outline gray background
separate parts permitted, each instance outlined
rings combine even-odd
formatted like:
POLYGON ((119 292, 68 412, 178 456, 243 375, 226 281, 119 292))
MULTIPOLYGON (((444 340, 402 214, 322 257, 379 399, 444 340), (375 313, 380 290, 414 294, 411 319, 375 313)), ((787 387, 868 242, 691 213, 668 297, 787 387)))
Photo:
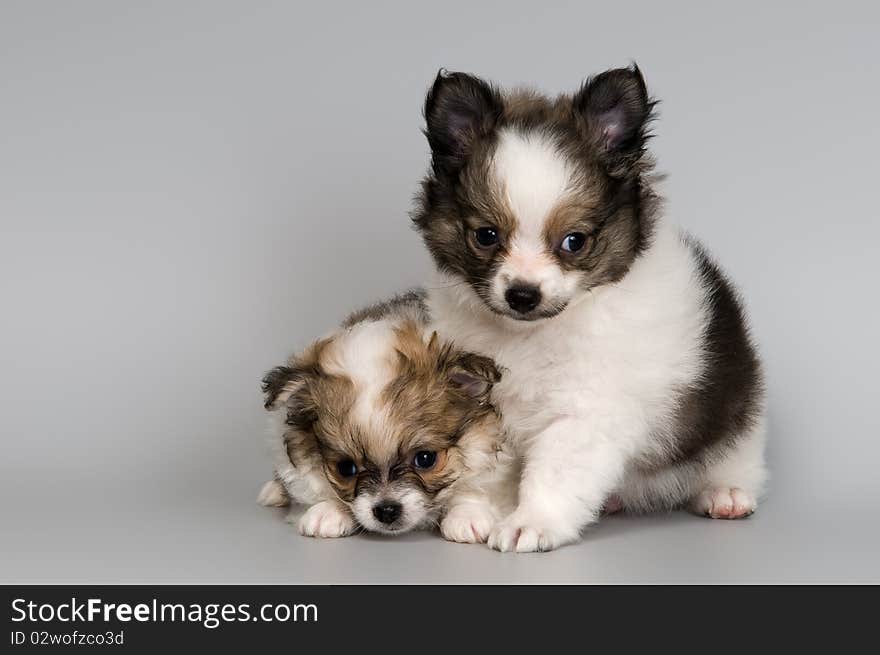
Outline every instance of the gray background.
POLYGON ((563 3, 245 3, 3 2, 0 6, 0 396, 2 403, 0 475, 0 582, 85 582, 880 581, 880 414, 878 410, 877 207, 879 63, 877 4, 741 3, 587 3, 563 3), (422 281, 430 263, 406 215, 428 159, 419 113, 424 93, 439 67, 476 72, 506 85, 531 83, 551 93, 575 88, 586 75, 637 60, 662 104, 653 147, 667 181, 668 215, 707 242, 746 295, 769 375, 773 483, 770 497, 753 519, 716 523, 692 516, 612 517, 587 533, 582 543, 550 554, 517 556, 446 543, 434 534, 319 541, 299 537, 278 511, 256 507, 254 497, 269 472, 258 383, 262 373, 360 305, 422 281))

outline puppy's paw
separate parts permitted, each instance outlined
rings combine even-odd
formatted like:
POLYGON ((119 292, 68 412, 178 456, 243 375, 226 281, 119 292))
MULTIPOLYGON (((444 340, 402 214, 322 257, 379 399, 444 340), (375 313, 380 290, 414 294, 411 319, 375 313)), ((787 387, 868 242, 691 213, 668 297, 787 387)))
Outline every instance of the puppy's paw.
POLYGON ((452 507, 442 521, 440 527, 441 532, 444 538, 450 541, 462 543, 485 543, 495 522, 495 518, 490 508, 478 503, 464 503, 452 507))
POLYGON ((356 526, 353 517, 336 503, 329 501, 324 501, 311 506, 299 520, 298 525, 299 532, 305 536, 325 538, 334 538, 347 536, 353 532, 356 526))
POLYGON ((258 495, 257 501, 260 505, 272 507, 284 507, 289 505, 289 499, 287 493, 281 483, 274 479, 265 483, 258 495))
POLYGON ((541 552, 553 550, 561 546, 575 541, 578 536, 578 531, 569 527, 556 526, 546 519, 517 510, 507 518, 501 522, 492 530, 488 539, 488 547, 503 552, 541 552))
POLYGON ((744 518, 754 513, 757 507, 756 499, 749 493, 739 488, 719 487, 705 490, 698 495, 690 504, 690 509, 695 513, 716 519, 737 519, 744 518))

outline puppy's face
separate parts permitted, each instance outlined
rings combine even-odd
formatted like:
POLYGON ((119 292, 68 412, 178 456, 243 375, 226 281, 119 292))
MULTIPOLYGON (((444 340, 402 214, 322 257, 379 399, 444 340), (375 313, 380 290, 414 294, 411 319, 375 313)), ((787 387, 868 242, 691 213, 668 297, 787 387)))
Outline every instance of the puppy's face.
POLYGON ((308 462, 319 463, 335 496, 348 506, 361 527, 381 533, 400 533, 435 521, 453 484, 465 470, 470 451, 493 451, 499 443, 499 420, 488 400, 491 386, 501 376, 490 359, 457 351, 433 338, 425 338, 421 329, 409 322, 394 326, 385 321, 362 323, 332 339, 320 342, 290 366, 273 370, 264 381, 268 407, 286 403, 289 430, 286 436, 288 454, 295 466, 308 462))
POLYGON ((653 197, 642 181, 651 164, 644 155, 645 128, 652 106, 639 70, 635 68, 609 71, 586 83, 578 93, 553 100, 523 91, 505 97, 480 79, 460 73, 440 73, 426 99, 427 136, 432 149, 432 172, 424 182, 414 220, 439 268, 464 280, 490 311, 515 320, 532 321, 554 317, 592 288, 621 279, 651 235, 650 212, 646 210, 653 197))

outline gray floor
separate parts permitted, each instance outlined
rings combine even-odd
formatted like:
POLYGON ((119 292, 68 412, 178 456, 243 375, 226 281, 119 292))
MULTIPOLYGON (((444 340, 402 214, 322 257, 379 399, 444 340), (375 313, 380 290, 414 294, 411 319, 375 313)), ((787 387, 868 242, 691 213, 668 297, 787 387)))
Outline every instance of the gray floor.
POLYGON ((0 580, 10 583, 508 583, 539 583, 880 582, 880 515, 875 508, 806 504, 784 497, 772 499, 752 517, 740 522, 713 521, 683 513, 646 517, 612 516, 588 531, 582 543, 550 553, 521 555, 494 553, 483 546, 446 543, 437 533, 412 533, 399 538, 359 536, 336 540, 318 540, 301 537, 284 519, 284 511, 257 507, 252 501, 255 485, 238 481, 217 489, 157 489, 142 497, 135 488, 71 490, 80 501, 88 499, 83 510, 65 506, 63 497, 39 495, 47 488, 36 481, 32 489, 3 489, 4 528, 0 580))
POLYGON ((0 582, 462 582, 755 581, 880 582, 880 414, 877 410, 880 326, 877 189, 880 89, 877 2, 794 3, 738 2, 735 10, 712 3, 471 2, 415 3, 254 3, 241 1, 121 3, 110 0, 53 3, 0 2, 0 582), (437 535, 417 534, 396 540, 363 537, 330 542, 301 539, 277 512, 255 506, 254 497, 269 473, 259 386, 261 375, 359 306, 424 281, 432 266, 406 215, 429 158, 419 108, 439 67, 475 72, 507 86, 529 84, 553 94, 577 88, 585 76, 635 60, 661 103, 650 146, 663 173, 668 218, 701 238, 735 280, 747 302, 768 375, 772 484, 769 499, 751 520, 719 523, 685 515, 606 519, 578 545, 547 554, 519 556, 445 543, 437 535))

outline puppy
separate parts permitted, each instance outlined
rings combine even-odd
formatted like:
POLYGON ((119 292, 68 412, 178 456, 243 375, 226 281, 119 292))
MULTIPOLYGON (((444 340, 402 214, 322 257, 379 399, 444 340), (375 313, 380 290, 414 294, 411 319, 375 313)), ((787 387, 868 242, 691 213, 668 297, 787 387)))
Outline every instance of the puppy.
POLYGON ((412 218, 440 271, 427 299, 434 330, 468 350, 492 357, 507 372, 492 394, 513 444, 524 459, 517 508, 493 529, 488 545, 502 551, 546 551, 577 539, 582 528, 598 518, 604 505, 638 511, 661 510, 684 506, 713 518, 737 519, 753 513, 764 485, 764 390, 761 369, 736 291, 698 243, 662 221, 646 144, 653 105, 636 66, 605 72, 587 81, 576 93, 551 99, 530 91, 502 92, 473 75, 441 72, 427 95, 425 113, 432 163, 412 218))
POLYGON ((501 457, 501 424, 489 399, 491 388, 501 376, 491 359, 460 351, 425 331, 423 298, 414 292, 389 303, 369 308, 350 317, 337 332, 314 343, 301 354, 267 374, 263 382, 266 408, 273 412, 272 446, 275 462, 275 479, 265 485, 258 498, 261 504, 283 506, 293 501, 310 505, 298 523, 301 534, 318 537, 343 537, 360 528, 392 535, 442 522, 441 529, 447 539, 464 542, 485 541, 498 513, 487 494, 501 457))

